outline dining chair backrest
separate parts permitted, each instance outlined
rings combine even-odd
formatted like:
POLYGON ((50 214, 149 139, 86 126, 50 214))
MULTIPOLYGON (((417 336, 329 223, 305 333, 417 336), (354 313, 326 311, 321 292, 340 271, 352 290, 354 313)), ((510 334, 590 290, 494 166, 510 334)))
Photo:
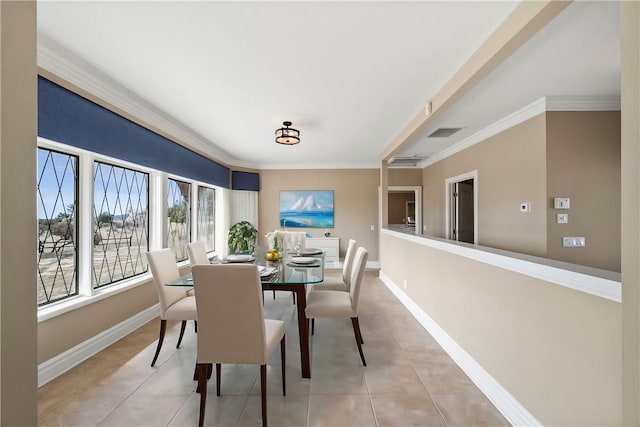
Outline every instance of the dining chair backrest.
POLYGON ((173 251, 168 248, 147 252, 147 257, 149 265, 154 281, 159 300, 161 311, 161 318, 164 318, 164 314, 167 308, 179 300, 186 297, 186 289, 182 287, 167 286, 164 284, 180 279, 180 275, 173 251))
POLYGON ((306 232, 286 231, 282 233, 283 235, 285 249, 288 251, 302 250, 306 248, 306 232))
POLYGON ((354 258, 354 262, 350 282, 350 291, 353 311, 353 315, 357 317, 359 304, 360 291, 368 256, 368 251, 362 247, 359 247, 356 251, 354 258))
POLYGON ((350 281, 351 271, 356 250, 357 244, 356 240, 350 239, 348 243, 347 251, 346 251, 344 260, 342 276, 343 282, 347 285, 347 289, 350 289, 349 285, 350 281))
POLYGON ((200 363, 265 364, 268 357, 266 345, 265 325, 262 298, 262 288, 257 266, 253 264, 215 264, 213 265, 194 265, 192 270, 196 299, 196 309, 198 313, 197 357, 200 363))
POLYGON ((203 264, 209 264, 210 262, 206 250, 204 243, 201 241, 196 241, 187 245, 187 250, 189 258, 190 265, 203 264))

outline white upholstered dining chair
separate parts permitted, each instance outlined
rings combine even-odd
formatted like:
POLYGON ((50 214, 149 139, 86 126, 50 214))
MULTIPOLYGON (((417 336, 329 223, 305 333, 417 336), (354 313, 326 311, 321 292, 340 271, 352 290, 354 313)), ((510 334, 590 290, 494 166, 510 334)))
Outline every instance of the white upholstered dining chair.
POLYGON ((362 349, 362 342, 363 342, 358 319, 358 311, 361 285, 368 256, 368 251, 361 247, 356 250, 354 258, 354 264, 350 279, 350 288, 349 292, 330 290, 310 292, 307 301, 305 312, 307 319, 335 317, 347 317, 351 318, 352 324, 357 345, 363 365, 366 366, 366 362, 362 349))
POLYGON ((306 249, 306 232, 292 231, 282 231, 283 239, 284 249, 289 252, 294 252, 306 249))
POLYGON ((179 348, 183 337, 187 321, 190 320, 197 321, 195 296, 189 295, 184 287, 174 286, 166 286, 165 284, 180 279, 180 275, 172 249, 167 248, 159 250, 147 252, 147 257, 150 269, 153 276, 156 290, 158 295, 161 312, 160 315, 160 329, 157 347, 151 365, 154 366, 162 346, 166 330, 167 320, 182 321, 181 330, 176 348, 179 348))
POLYGON ((352 270, 354 257, 356 252, 357 243, 355 239, 350 239, 348 245, 343 265, 342 274, 340 277, 331 276, 329 277, 324 277, 324 280, 320 283, 313 285, 311 289, 313 291, 330 290, 343 291, 348 292, 350 288, 349 284, 352 270))
POLYGON ((187 250, 189 261, 191 266, 198 264, 209 264, 210 262, 206 250, 204 243, 201 241, 196 241, 191 243, 187 244, 187 250))
POLYGON ((256 264, 232 264, 206 265, 200 264, 192 267, 197 309, 199 313, 199 328, 197 336, 197 350, 196 377, 200 394, 200 405, 199 426, 203 426, 206 406, 207 380, 211 374, 213 364, 216 364, 216 390, 218 397, 221 392, 221 363, 260 365, 261 394, 262 402, 262 425, 267 427, 267 376, 266 363, 280 342, 283 395, 286 395, 285 366, 285 325, 283 321, 264 318, 262 298, 262 287, 256 264))

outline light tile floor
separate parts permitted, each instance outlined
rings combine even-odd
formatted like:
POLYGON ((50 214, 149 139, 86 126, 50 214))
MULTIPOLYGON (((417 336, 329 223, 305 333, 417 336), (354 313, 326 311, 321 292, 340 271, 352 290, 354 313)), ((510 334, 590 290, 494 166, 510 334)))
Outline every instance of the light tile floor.
MULTIPOLYGON (((367 368, 361 365, 349 319, 318 319, 312 339, 312 379, 301 379, 296 311, 289 293, 278 292, 274 301, 271 292, 265 293, 265 316, 287 321, 287 397, 281 396, 280 351, 275 352, 268 365, 268 420, 270 426, 318 427, 361 426, 509 426, 506 420, 386 287, 372 271, 366 273, 361 296, 360 317, 367 368)), ((196 337, 190 322, 181 349, 175 349, 179 327, 177 323, 169 327, 156 367, 149 367, 156 345, 159 322, 154 320, 78 366, 39 389, 39 426, 108 426, 129 427, 152 426, 196 426, 198 422, 199 394, 195 393, 196 382, 192 380, 196 350, 196 337)), ((205 422, 206 426, 261 426, 259 368, 255 366, 222 365, 222 397, 215 396, 215 376, 209 381, 205 422)))

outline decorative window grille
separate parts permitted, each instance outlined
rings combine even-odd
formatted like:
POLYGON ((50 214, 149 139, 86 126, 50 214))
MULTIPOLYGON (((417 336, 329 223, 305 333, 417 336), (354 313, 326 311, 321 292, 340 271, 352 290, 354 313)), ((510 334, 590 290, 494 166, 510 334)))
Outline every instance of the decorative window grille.
POLYGON ((197 220, 197 240, 202 241, 204 244, 207 251, 215 250, 215 189, 199 186, 198 191, 197 220))
POLYGON ((100 162, 94 162, 94 174, 93 251, 93 288, 97 288, 147 272, 146 254, 148 247, 148 174, 135 170, 100 162))
POLYGON ((77 222, 76 218, 78 187, 78 157, 57 151, 38 148, 38 185, 37 189, 38 245, 38 282, 37 303, 41 306, 70 297, 78 295, 77 270, 78 248, 76 239, 77 233, 77 222))
POLYGON ((168 244, 167 246, 173 250, 177 261, 185 260, 187 256, 186 246, 190 241, 191 218, 190 217, 190 198, 191 184, 173 179, 168 179, 168 195, 167 199, 168 213, 167 222, 168 226, 167 231, 168 244))

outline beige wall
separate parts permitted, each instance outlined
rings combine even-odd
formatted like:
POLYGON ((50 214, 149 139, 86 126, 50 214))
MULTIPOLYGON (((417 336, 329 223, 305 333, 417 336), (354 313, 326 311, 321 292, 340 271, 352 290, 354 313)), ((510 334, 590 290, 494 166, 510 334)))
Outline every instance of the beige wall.
POLYGON ((620 198, 620 112, 548 112, 532 118, 423 169, 423 216, 429 236, 445 237, 445 179, 478 169, 478 178, 475 189, 478 195, 478 244, 613 271, 620 272, 620 217, 619 212, 620 198), (586 248, 562 248, 562 236, 585 236, 586 248), (553 209, 553 197, 570 197, 571 209, 567 211, 553 209), (569 224, 556 224, 556 215, 558 213, 569 213, 569 224), (531 202, 531 213, 520 213, 519 208, 520 202, 531 202))
POLYGON ((36 186, 36 167, 37 103, 36 80, 37 76, 36 55, 36 2, 11 2, 1 1, 0 7, 0 234, 0 426, 37 426, 36 303, 36 222, 35 218, 36 204, 34 193, 36 186))
MULTIPOLYGON (((284 190, 334 190, 335 228, 330 230, 332 237, 340 237, 340 257, 344 258, 349 238, 357 239, 359 245, 368 249, 370 261, 378 261, 378 188, 380 180, 380 173, 378 169, 339 169, 335 170, 264 170, 260 172, 259 213, 259 241, 264 243, 264 235, 269 231, 279 228, 279 191, 284 190), (369 228, 374 225, 374 232, 369 228)), ((317 237, 322 237, 325 229, 299 229, 317 237)))
POLYGON ((622 144, 622 252, 623 335, 623 416, 624 426, 640 426, 640 265, 638 261, 640 257, 640 120, 640 82, 638 78, 640 74, 640 2, 621 2, 621 30, 622 70, 621 74, 622 108, 622 130, 621 134, 622 144))
POLYGON ((153 284, 150 280, 148 283, 82 307, 39 323, 38 328, 38 363, 42 363, 72 348, 143 311, 159 301, 153 284))
POLYGON ((477 362, 545 426, 615 426, 621 423, 621 304, 577 291, 437 249, 423 246, 400 237, 381 234, 381 271, 397 285, 477 362))
POLYGON ((421 169, 415 168, 411 169, 399 168, 388 168, 388 186, 418 186, 422 185, 422 173, 421 169))
POLYGON ((619 209, 621 201, 620 178, 620 111, 593 112, 548 112, 546 121, 547 131, 547 258, 620 272, 620 216, 619 209), (578 248, 562 248, 562 236, 586 236, 586 246, 578 248), (555 210, 553 204, 553 197, 570 197, 570 210, 555 210), (557 224, 556 213, 568 213, 570 221, 566 224, 557 224))
POLYGON ((478 244, 538 256, 546 256, 546 186, 545 115, 541 114, 423 169, 423 220, 427 228, 427 235, 445 238, 445 179, 477 170, 478 178, 475 186, 478 196, 478 244), (521 202, 531 202, 532 213, 520 213, 519 208, 521 202))

